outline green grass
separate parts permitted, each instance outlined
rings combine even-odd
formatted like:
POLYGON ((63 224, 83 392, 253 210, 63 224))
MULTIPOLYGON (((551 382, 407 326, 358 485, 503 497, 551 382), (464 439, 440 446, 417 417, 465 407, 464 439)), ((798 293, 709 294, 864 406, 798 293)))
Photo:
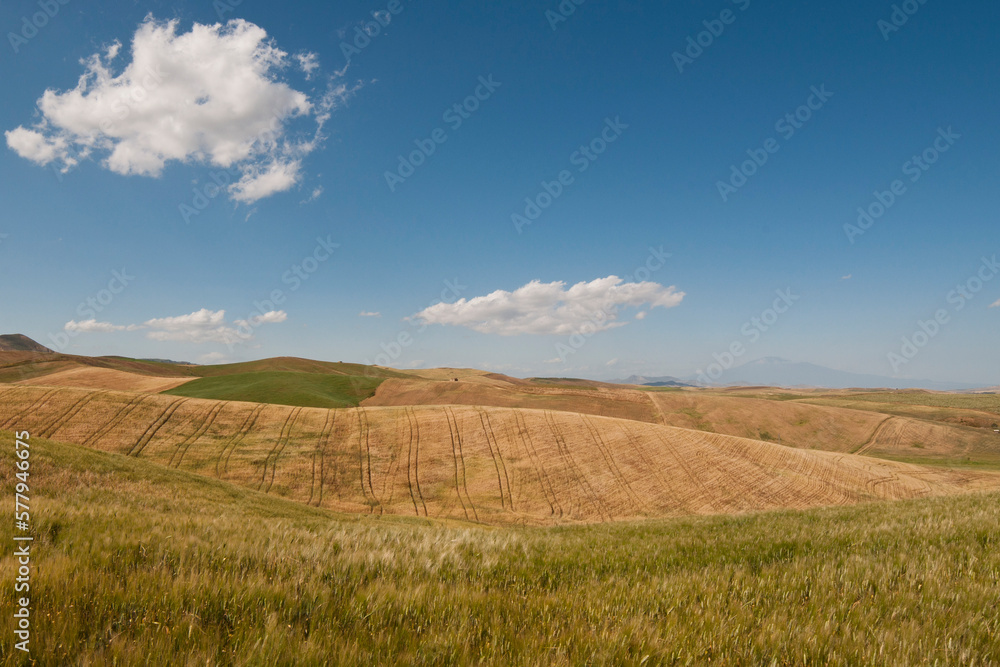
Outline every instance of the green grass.
POLYGON ((353 407, 374 394, 383 378, 282 371, 262 371, 203 378, 191 381, 163 393, 171 395, 210 399, 243 401, 318 408, 334 408, 353 407))
MULTIPOLYGON (((32 516, 36 537, 31 585, 33 657, 39 664, 200 665, 377 664, 777 664, 992 664, 1000 661, 1000 618, 994 610, 1000 590, 1000 494, 810 511, 559 528, 493 528, 413 519, 342 516, 129 458, 38 439, 32 446, 32 516)), ((0 490, 13 502, 13 442, 10 434, 0 434, 0 490)), ((25 664, 6 632, 0 634, 0 665, 25 664)), ((8 545, 0 558, 3 581, 12 582, 15 565, 8 545)), ((13 586, 5 585, 0 593, 3 609, 13 608, 13 586)), ((11 545, 10 521, 0 523, 0 542, 11 545)))
POLYGON ((372 378, 409 378, 414 376, 404 373, 360 364, 337 362, 328 362, 292 357, 280 357, 255 361, 216 365, 191 367, 191 374, 201 377, 211 377, 269 371, 279 371, 351 376, 360 376, 372 378))
POLYGON ((117 356, 92 357, 58 354, 40 356, 18 361, 6 360, 0 352, 0 382, 13 382, 38 377, 72 367, 77 364, 153 376, 182 377, 213 377, 269 371, 279 371, 376 378, 408 378, 413 376, 401 372, 359 364, 336 362, 327 362, 291 357, 280 357, 240 363, 202 366, 184 365, 160 361, 140 360, 117 356))

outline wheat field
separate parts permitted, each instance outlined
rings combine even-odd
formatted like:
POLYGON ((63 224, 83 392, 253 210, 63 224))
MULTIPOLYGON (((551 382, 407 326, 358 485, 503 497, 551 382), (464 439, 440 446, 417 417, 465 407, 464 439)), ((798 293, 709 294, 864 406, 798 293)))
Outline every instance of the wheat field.
POLYGON ((409 515, 504 524, 546 524, 614 521, 634 518, 747 512, 781 508, 798 509, 888 499, 918 498, 1000 487, 1000 473, 925 468, 853 455, 795 449, 757 440, 584 414, 540 410, 451 406, 366 407, 332 410, 198 399, 106 390, 14 386, 0 389, 0 429, 29 430, 34 435, 134 457, 220 479, 310 505, 352 513, 409 515))

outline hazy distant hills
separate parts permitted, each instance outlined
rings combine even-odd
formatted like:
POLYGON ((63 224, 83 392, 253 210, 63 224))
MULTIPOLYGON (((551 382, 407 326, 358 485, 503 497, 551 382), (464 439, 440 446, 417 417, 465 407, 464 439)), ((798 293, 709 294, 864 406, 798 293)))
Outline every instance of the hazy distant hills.
POLYGON ((612 383, 617 384, 624 384, 663 387, 672 386, 681 387, 698 386, 693 383, 684 381, 671 376, 649 377, 637 375, 633 375, 629 377, 621 380, 613 380, 612 383))
MULTIPOLYGON (((966 383, 911 379, 902 379, 869 374, 860 374, 837 370, 806 362, 795 362, 775 357, 765 357, 725 371, 713 384, 720 386, 738 386, 742 385, 792 387, 818 387, 834 389, 851 388, 916 388, 943 391, 954 391, 976 389, 982 386, 966 383)), ((635 375, 617 382, 624 384, 636 384, 650 386, 702 386, 695 375, 685 378, 665 377, 650 377, 635 375)))

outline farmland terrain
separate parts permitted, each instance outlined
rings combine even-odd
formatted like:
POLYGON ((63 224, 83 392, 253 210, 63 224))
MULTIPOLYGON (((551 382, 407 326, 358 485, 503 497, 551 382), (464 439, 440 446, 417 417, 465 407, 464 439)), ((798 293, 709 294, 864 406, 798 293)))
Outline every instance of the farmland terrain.
MULTIPOLYGON (((32 483, 34 530, 32 589, 32 657, 39 664, 204 665, 357 664, 663 664, 785 665, 789 664, 984 665, 1000 663, 1000 621, 993 611, 1000 586, 1000 493, 978 494, 811 510, 581 525, 555 528, 509 526, 501 530, 471 523, 420 518, 340 514, 153 462, 32 437, 32 483)), ((0 490, 10 498, 15 484, 12 433, 0 431, 0 490)), ((0 666, 23 665, 9 632, 0 634, 0 666)), ((12 582, 18 565, 8 551, 0 559, 0 575, 12 582)), ((0 605, 13 609, 13 586, 0 591, 0 605)), ((0 540, 11 543, 12 523, 1 523, 0 540)))

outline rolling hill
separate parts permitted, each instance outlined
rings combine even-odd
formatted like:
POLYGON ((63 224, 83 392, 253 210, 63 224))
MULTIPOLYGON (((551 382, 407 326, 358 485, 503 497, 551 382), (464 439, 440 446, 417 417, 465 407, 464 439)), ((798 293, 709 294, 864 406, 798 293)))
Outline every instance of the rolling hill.
POLYGON ((290 371, 253 371, 209 376, 189 381, 179 386, 167 389, 162 393, 177 396, 253 402, 306 407, 331 408, 353 407, 374 394, 383 379, 356 375, 325 374, 290 371))
POLYGON ((21 334, 8 334, 4 335, 0 335, 0 352, 32 352, 46 354, 55 354, 52 350, 21 334))
POLYGON ((925 497, 1000 487, 1000 474, 927 468, 851 455, 793 449, 762 441, 626 420, 555 411, 454 406, 380 407, 328 410, 123 392, 41 387, 12 386, 0 389, 0 429, 30 430, 34 435, 144 459, 312 505, 340 511, 462 519, 496 524, 594 522, 650 517, 743 512, 782 508, 803 508, 878 500, 925 497))

